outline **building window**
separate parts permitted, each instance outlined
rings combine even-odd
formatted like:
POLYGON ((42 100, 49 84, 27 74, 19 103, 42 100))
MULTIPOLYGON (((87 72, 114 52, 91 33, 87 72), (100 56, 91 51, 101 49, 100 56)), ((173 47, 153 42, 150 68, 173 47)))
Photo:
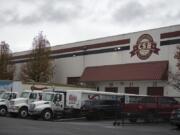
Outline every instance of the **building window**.
POLYGON ((105 90, 105 92, 111 92, 118 93, 118 87, 106 87, 105 90))
POLYGON ((80 82, 80 77, 68 77, 67 80, 67 84, 78 85, 80 82))
POLYGON ((125 93, 132 94, 139 94, 139 87, 125 87, 125 93))
POLYGON ((147 95, 158 96, 163 96, 164 94, 164 88, 162 87, 148 87, 147 90, 147 95))

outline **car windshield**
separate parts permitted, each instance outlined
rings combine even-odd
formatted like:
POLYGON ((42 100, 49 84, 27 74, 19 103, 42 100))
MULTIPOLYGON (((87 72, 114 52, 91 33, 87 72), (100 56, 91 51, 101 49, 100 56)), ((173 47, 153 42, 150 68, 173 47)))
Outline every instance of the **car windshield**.
POLYGON ((44 93, 42 99, 42 100, 47 101, 52 101, 54 97, 54 94, 52 93, 44 93))
POLYGON ((25 98, 29 98, 30 92, 22 92, 20 96, 20 97, 25 98))
POLYGON ((9 98, 11 94, 12 93, 3 93, 1 96, 2 99, 9 99, 9 98))

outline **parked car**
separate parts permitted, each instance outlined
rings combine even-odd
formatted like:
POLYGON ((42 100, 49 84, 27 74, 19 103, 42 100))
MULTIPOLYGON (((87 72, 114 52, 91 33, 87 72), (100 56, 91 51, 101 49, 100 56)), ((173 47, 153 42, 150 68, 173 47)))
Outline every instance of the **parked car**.
POLYGON ((115 100, 87 100, 89 101, 85 101, 85 103, 83 107, 82 108, 83 112, 84 110, 85 116, 88 120, 101 119, 107 118, 110 117, 114 117, 119 115, 121 111, 120 106, 121 106, 119 102, 115 100))
POLYGON ((170 120, 171 124, 175 125, 180 128, 180 108, 175 110, 174 110, 171 115, 170 120))

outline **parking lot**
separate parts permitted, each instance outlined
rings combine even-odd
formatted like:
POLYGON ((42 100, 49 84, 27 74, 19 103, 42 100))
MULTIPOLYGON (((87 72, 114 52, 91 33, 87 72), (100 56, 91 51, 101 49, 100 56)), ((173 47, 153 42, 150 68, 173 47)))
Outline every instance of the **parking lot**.
POLYGON ((52 135, 86 135, 84 134, 93 135, 120 135, 118 134, 127 135, 135 134, 142 135, 178 135, 180 134, 180 130, 173 126, 167 123, 161 123, 143 124, 145 123, 137 124, 126 124, 114 127, 112 123, 113 123, 113 120, 98 121, 94 121, 78 120, 60 121, 56 121, 50 122, 38 120, 23 119, 7 117, 0 117, 0 135, 52 135))

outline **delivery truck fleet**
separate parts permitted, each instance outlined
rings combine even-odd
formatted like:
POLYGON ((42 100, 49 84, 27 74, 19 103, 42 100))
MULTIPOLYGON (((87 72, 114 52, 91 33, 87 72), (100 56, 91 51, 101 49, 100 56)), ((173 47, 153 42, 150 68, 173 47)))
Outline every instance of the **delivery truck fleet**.
MULTIPOLYGON (((88 120, 97 119, 101 119, 107 116, 116 117, 122 118, 122 114, 128 118, 131 122, 135 122, 139 119, 142 119, 150 121, 150 119, 155 118, 158 116, 166 116, 163 118, 168 118, 173 110, 180 107, 180 98, 176 97, 167 97, 153 96, 130 94, 120 93, 104 92, 88 90, 65 90, 49 89, 44 90, 25 90, 19 94, 15 92, 11 91, 11 96, 4 98, 0 100, 0 110, 2 107, 6 108, 0 111, 0 115, 5 116, 7 112, 12 116, 18 116, 25 119, 28 115, 32 118, 41 118, 47 121, 52 120, 57 118, 72 117, 78 117, 85 116, 88 120), (20 95, 19 97, 15 95, 20 95), (15 94, 13 97, 12 94, 15 94)), ((8 92, 5 93, 8 95, 8 92)))
POLYGON ((63 117, 68 116, 72 117, 76 117, 84 115, 82 110, 84 105, 85 105, 86 101, 91 100, 116 100, 117 95, 116 93, 104 92, 100 92, 85 90, 69 90, 65 91, 61 90, 55 90, 57 91, 45 92, 44 92, 42 97, 42 101, 40 101, 32 102, 29 107, 29 114, 33 117, 37 116, 41 117, 45 120, 51 120, 56 117, 58 116, 63 117))

